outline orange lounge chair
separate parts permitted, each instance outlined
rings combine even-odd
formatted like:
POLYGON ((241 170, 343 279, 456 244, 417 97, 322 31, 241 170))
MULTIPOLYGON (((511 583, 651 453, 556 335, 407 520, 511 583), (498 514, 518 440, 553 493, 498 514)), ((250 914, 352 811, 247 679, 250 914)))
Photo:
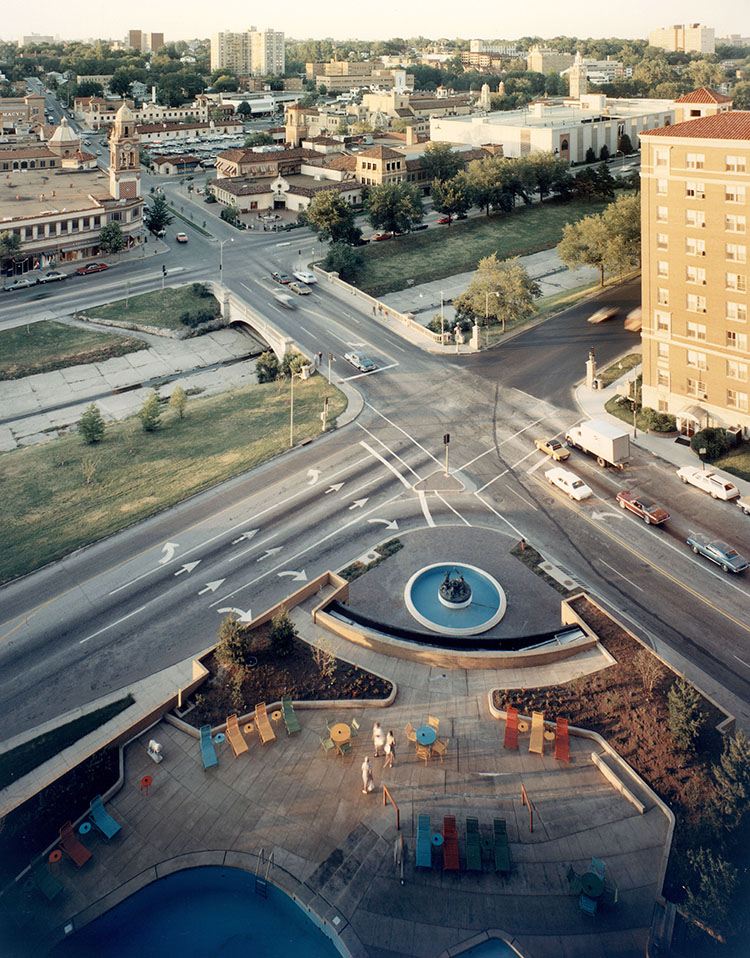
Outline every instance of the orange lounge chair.
POLYGON ((543 753, 544 717, 542 713, 534 711, 532 714, 532 724, 529 747, 529 752, 536 753, 542 755, 543 753))
POLYGON ((518 750, 518 711, 516 707, 509 706, 506 713, 506 721, 504 737, 504 747, 518 750))
POLYGON ((248 751, 248 745, 239 727, 237 714, 226 718, 226 736, 236 757, 243 753, 248 751))
POLYGON ((92 857, 92 853, 79 841, 74 832, 72 827, 72 823, 68 822, 59 829, 60 839, 60 847, 79 868, 84 864, 92 857))
POLYGON ((444 870, 460 870, 458 839, 455 816, 451 815, 444 816, 443 829, 443 866, 444 870))
POLYGON ((555 759, 569 762, 569 741, 568 720, 564 718, 558 717, 556 721, 555 744, 555 759))
POLYGON ((266 703, 260 703, 256 705, 255 714, 256 725, 262 745, 274 741, 276 737, 267 714, 266 703))

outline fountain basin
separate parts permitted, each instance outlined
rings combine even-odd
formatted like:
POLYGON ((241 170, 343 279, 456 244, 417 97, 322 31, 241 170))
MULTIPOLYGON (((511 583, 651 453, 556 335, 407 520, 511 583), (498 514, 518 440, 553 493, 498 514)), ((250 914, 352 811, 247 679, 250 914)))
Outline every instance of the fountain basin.
POLYGON ((405 587, 404 598, 407 609, 414 619, 434 633, 456 635, 475 635, 489 630, 503 618, 507 607, 507 601, 504 590, 492 576, 477 567, 460 563, 440 562, 423 568, 412 575, 405 587), (462 575, 472 590, 468 600, 458 603, 445 601, 439 594, 439 588, 447 572, 455 571, 462 575))

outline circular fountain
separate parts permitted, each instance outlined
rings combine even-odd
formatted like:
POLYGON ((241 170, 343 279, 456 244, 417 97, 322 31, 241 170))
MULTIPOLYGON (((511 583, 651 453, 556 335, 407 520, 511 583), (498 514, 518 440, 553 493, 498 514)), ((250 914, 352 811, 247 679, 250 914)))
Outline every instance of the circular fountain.
POLYGON ((405 588, 404 597, 406 606, 411 615, 422 625, 434 632, 447 635, 469 636, 486 632, 502 619, 506 611, 507 601, 504 590, 492 576, 477 567, 461 563, 437 563, 425 567, 412 575, 405 588))

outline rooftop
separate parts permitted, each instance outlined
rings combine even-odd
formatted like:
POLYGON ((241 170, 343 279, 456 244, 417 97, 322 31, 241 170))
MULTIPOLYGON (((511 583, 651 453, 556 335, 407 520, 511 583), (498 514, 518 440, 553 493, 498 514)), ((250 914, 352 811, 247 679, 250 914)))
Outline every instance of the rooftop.
POLYGON ((47 213, 53 214, 91 211, 101 207, 107 201, 114 202, 109 192, 109 179, 97 169, 83 172, 73 171, 36 170, 12 171, 9 181, 12 185, 0 210, 0 224, 19 219, 38 216, 47 213))
POLYGON ((498 126, 506 126, 539 128, 576 125, 585 120, 601 119, 610 120, 625 117, 632 117, 664 112, 672 109, 674 101, 665 99, 606 99, 604 109, 582 108, 578 102, 572 100, 544 101, 542 115, 538 116, 528 108, 510 111, 499 111, 479 116, 475 115, 441 118, 441 122, 478 124, 489 127, 498 126))
POLYGON ((640 137, 646 136, 669 137, 683 137, 691 139, 709 139, 750 141, 750 111, 737 111, 731 110, 716 115, 697 118, 669 126, 641 132, 640 137))
POLYGON ((699 103, 706 104, 720 104, 733 102, 732 97, 727 96, 705 87, 703 87, 679 98, 674 102, 681 104, 699 103))

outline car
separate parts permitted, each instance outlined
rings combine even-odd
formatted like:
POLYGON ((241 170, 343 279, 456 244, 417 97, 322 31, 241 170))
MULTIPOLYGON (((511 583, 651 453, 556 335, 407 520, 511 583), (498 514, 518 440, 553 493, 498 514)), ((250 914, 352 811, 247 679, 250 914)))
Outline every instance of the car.
POLYGON ((183 232, 178 232, 175 237, 176 241, 183 244, 188 242, 188 236, 183 232))
POLYGON ((544 437, 535 440, 535 446, 541 451, 547 454, 555 461, 564 461, 569 458, 570 453, 569 449, 564 444, 557 440, 544 437))
POLYGON ((733 572, 738 574, 748 569, 748 562, 731 546, 721 540, 712 539, 708 536, 697 533, 691 533, 686 541, 694 553, 702 555, 720 566, 724 572, 733 572))
POLYGON ((617 314, 618 310, 616 307, 603 307, 598 310, 589 317, 587 321, 593 324, 597 324, 613 318, 617 314))
POLYGON ((309 295, 311 291, 309 287, 305 283, 296 281, 288 283, 288 289, 292 291, 298 295, 309 295))
POLYGON ((51 271, 38 278, 38 282, 42 284, 52 282, 65 280, 67 278, 65 273, 58 271, 51 271))
POLYGON ((697 467, 685 466, 676 471, 678 476, 685 484, 691 484, 708 493, 715 499, 720 499, 726 501, 739 497, 739 491, 735 485, 710 470, 705 470, 697 467))
POLYGON ((386 240, 393 238, 394 233, 390 232, 385 232, 380 234, 376 234, 371 237, 371 240, 376 242, 386 240))
POLYGON ((296 304, 294 298, 286 293, 278 292, 274 292, 274 298, 277 304, 287 309, 296 309, 296 304))
POLYGON ((630 331, 639 332, 642 327, 642 311, 641 307, 636 307, 628 313, 624 322, 624 329, 630 331))
POLYGON ((545 477, 550 484, 556 486, 566 493, 573 500, 580 501, 589 497, 593 494, 591 488, 586 485, 576 474, 569 470, 560 467, 556 467, 545 472, 545 477))
POLYGON ((377 368, 376 364, 368 357, 365 354, 357 352, 351 352, 345 354, 344 358, 357 369, 363 372, 371 372, 377 368))
POLYGON ((750 516, 750 496, 745 496, 738 498, 736 503, 738 507, 742 511, 744 515, 750 516))
POLYGON ((166 228, 163 227, 159 229, 149 229, 157 238, 163 238, 166 234, 166 228))
POLYGON ((410 228, 410 232, 414 232, 421 231, 428 229, 428 224, 423 223, 415 225, 410 228))
POLYGON ((647 524, 661 524, 665 522, 669 519, 669 514, 663 509, 656 505, 640 499, 634 492, 623 490, 618 493, 616 498, 622 509, 628 509, 640 518, 647 524))
POLYGON ((9 292, 30 287, 36 285, 37 279, 25 278, 22 277, 11 282, 3 287, 4 291, 9 292))
POLYGON ((107 264, 101 263, 92 263, 76 268, 76 275, 85 275, 105 270, 109 268, 107 264))
POLYGON ((314 273, 302 270, 296 270, 292 275, 299 281, 308 285, 313 285, 317 283, 317 278, 314 273))
POLYGON ((283 285, 289 284, 291 282, 291 278, 288 274, 280 272, 275 271, 271 273, 272 279, 276 282, 283 285))
POLYGON ((452 216, 443 216, 437 219, 437 224, 442 225, 450 224, 452 221, 452 216))

